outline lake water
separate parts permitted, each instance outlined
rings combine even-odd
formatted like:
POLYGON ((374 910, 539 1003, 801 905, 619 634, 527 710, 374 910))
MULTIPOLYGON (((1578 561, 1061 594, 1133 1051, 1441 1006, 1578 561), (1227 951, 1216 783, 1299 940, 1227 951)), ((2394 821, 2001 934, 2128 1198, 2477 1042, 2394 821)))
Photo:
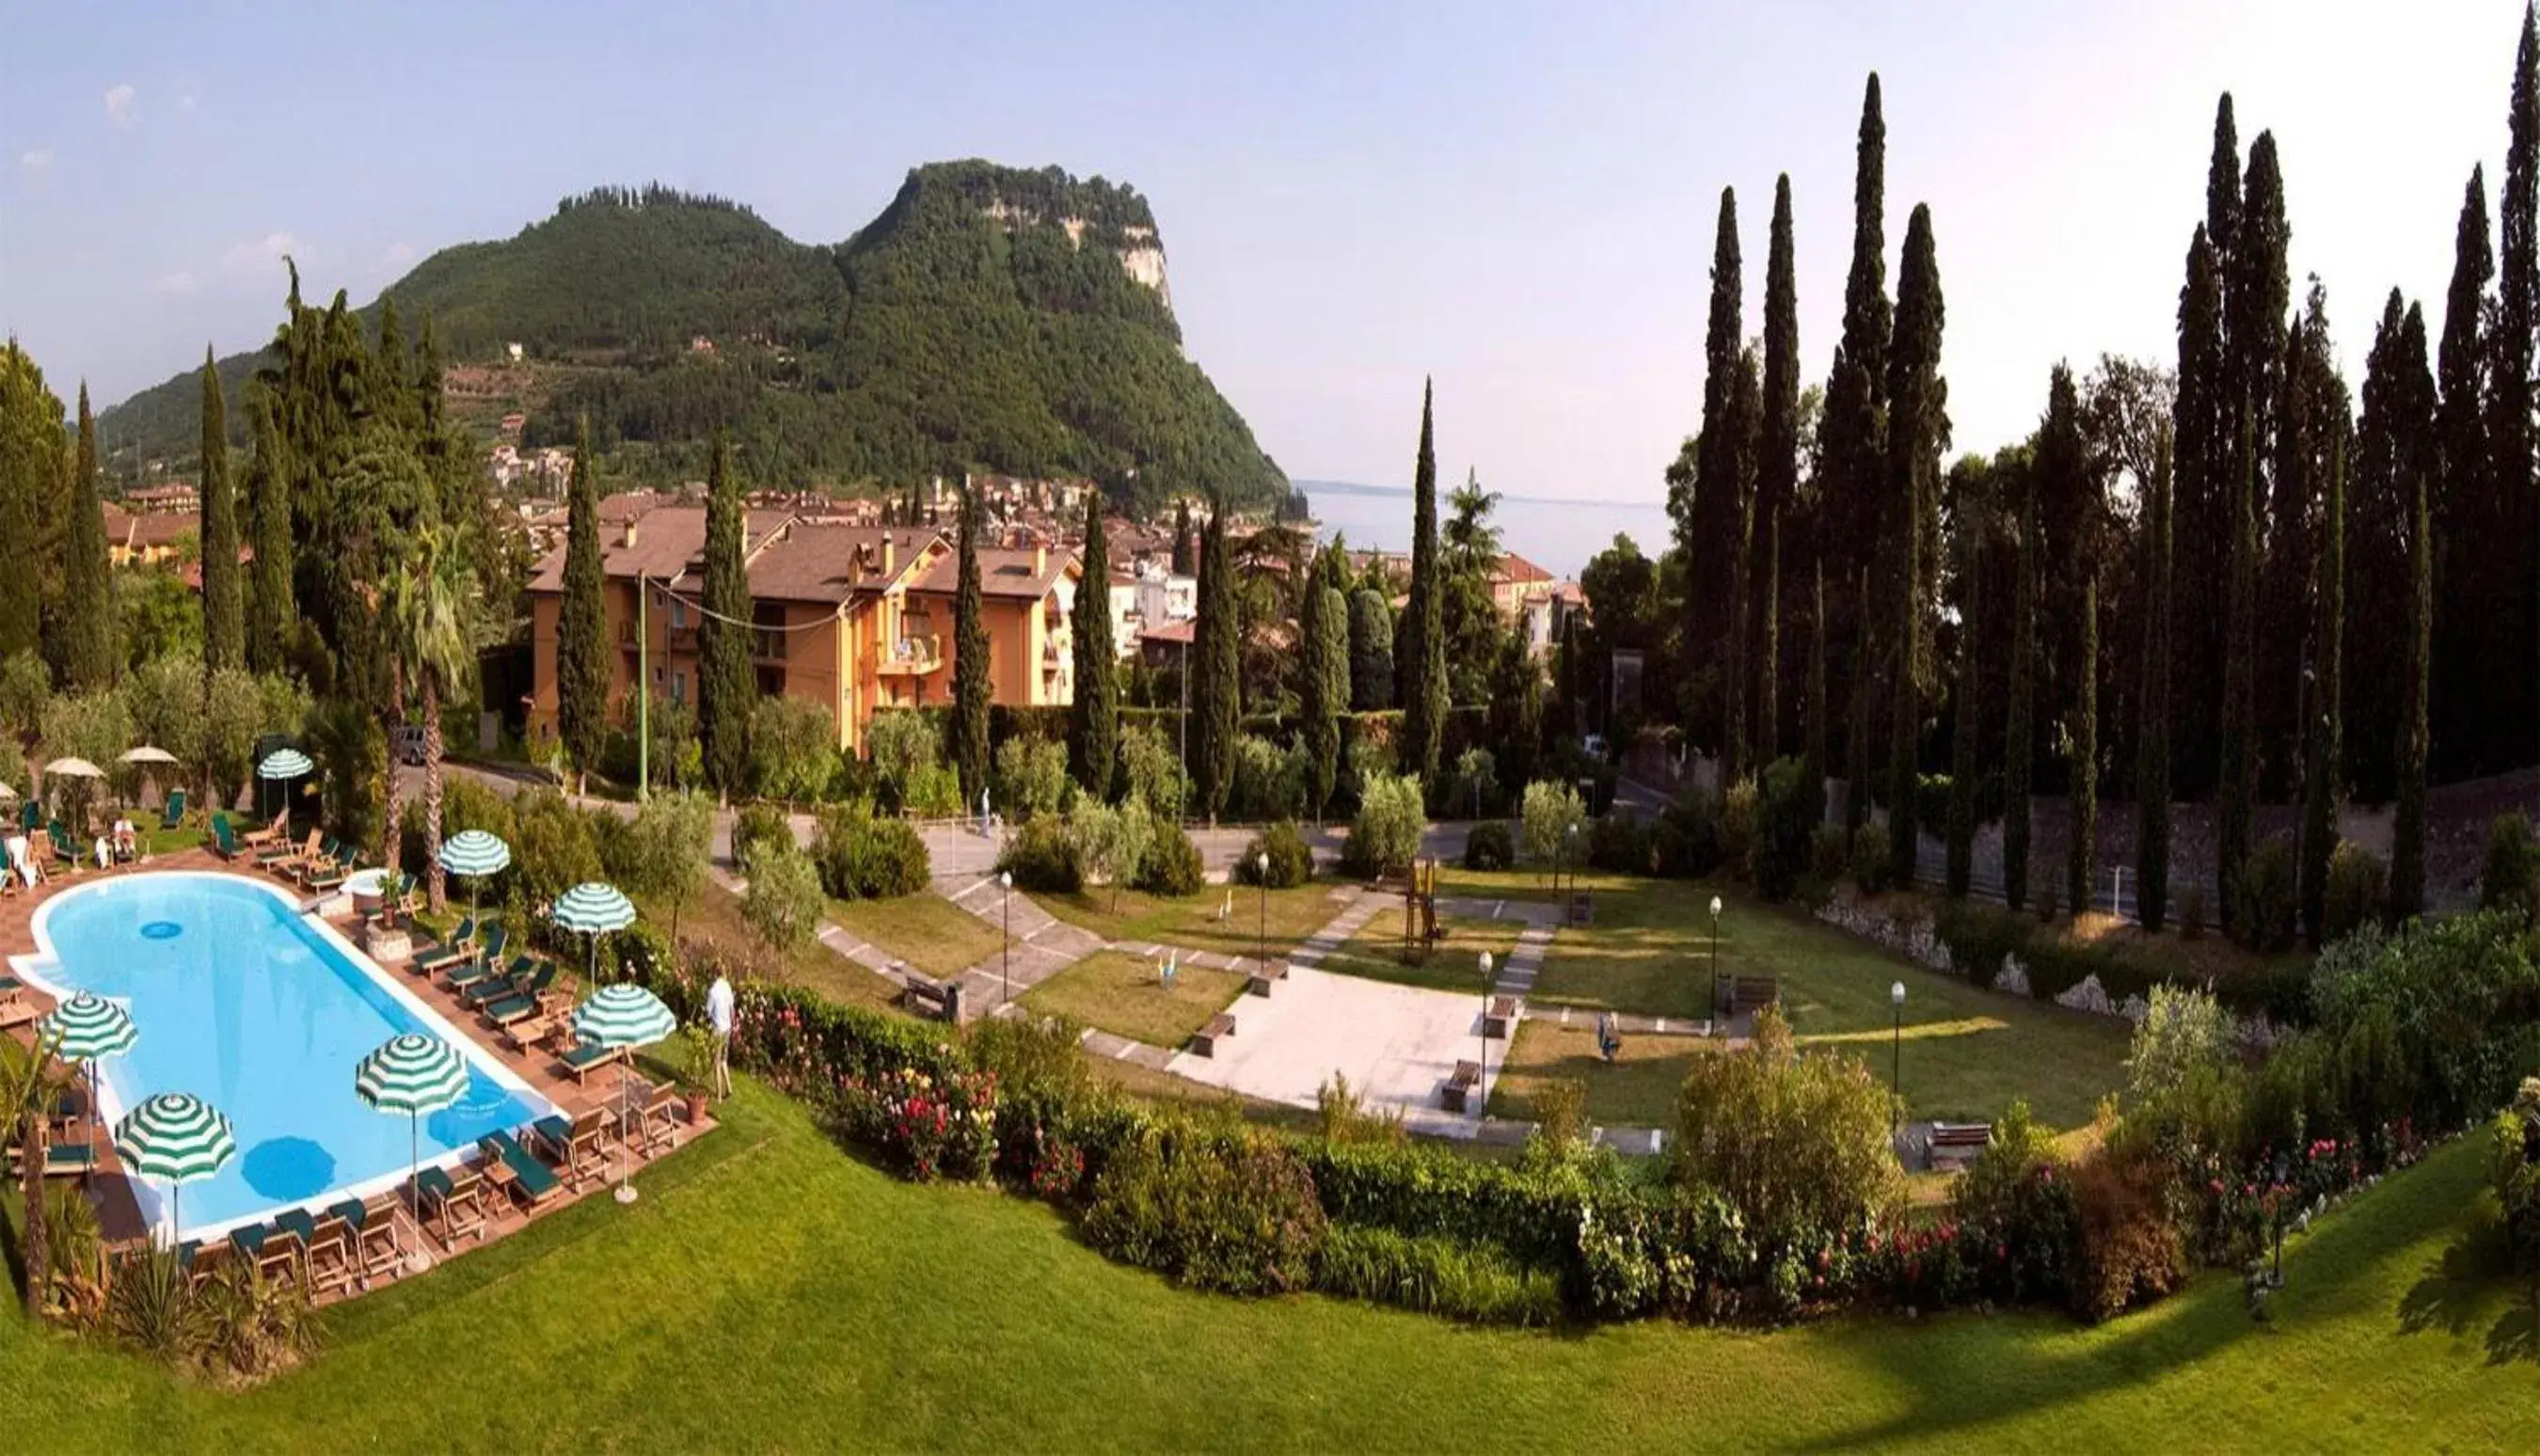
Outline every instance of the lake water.
MULTIPOLYGON (((1504 547, 1562 577, 1575 578, 1590 558, 1607 547, 1617 532, 1630 534, 1643 553, 1654 558, 1666 549, 1670 526, 1661 501, 1624 503, 1503 497, 1492 514, 1504 547)), ((1338 530, 1353 547, 1407 551, 1411 541, 1413 502, 1408 488, 1399 491, 1301 481, 1325 540, 1338 530)), ((1443 488, 1439 502, 1442 519, 1447 509, 1443 488)))

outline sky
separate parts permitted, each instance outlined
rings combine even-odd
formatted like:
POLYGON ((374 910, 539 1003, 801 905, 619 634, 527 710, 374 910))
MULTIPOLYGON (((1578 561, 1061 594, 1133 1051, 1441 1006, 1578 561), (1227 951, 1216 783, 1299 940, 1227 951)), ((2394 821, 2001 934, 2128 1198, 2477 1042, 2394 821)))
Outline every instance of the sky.
POLYGON ((1679 440, 1698 429, 1712 240, 1722 187, 1739 197, 1748 332, 1757 333, 1774 177, 1793 177, 1803 376, 1821 381, 1833 358, 1850 248, 1854 142, 1865 76, 1880 73, 1886 122, 1888 285, 1912 205, 1931 204, 1947 312, 1942 356, 1956 450, 1991 450, 2033 429, 2052 364, 2119 353, 2170 363, 2185 246, 2200 213, 2216 97, 2232 91, 2243 144, 2273 128, 2285 167, 2295 299, 2317 272, 2352 385, 2389 288, 2424 301, 2437 330, 2461 190, 2475 163, 2499 180, 2519 6, 2510 0, 2426 0, 2410 5, 2186 0, 1904 4, 1226 4, 902 5, 728 2, 709 6, 11 5, 0 61, 0 316, 66 398, 84 378, 101 405, 271 334, 291 253, 315 298, 343 287, 360 304, 440 245, 510 236, 591 185, 656 180, 741 199, 798 241, 840 242, 882 208, 914 164, 971 156, 1133 182, 1157 210, 1187 348, 1293 477, 1408 484, 1423 376, 1435 378, 1441 471, 1517 495, 1656 501, 1679 440))

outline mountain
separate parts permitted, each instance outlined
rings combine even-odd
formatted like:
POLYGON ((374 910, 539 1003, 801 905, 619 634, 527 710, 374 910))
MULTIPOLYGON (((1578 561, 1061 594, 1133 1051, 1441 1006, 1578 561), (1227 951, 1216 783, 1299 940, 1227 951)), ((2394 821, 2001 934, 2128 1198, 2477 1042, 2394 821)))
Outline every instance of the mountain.
MULTIPOLYGON (((744 465, 758 480, 896 485, 971 469, 1020 475, 1092 474, 1143 505, 1183 489, 1222 489, 1240 505, 1275 505, 1288 483, 1238 414, 1182 351, 1159 230, 1147 200, 1128 185, 967 161, 917 167, 880 216, 837 245, 800 244, 734 201, 659 188, 599 190, 574 197, 510 240, 445 247, 387 289, 410 340, 432 318, 457 412, 485 429, 511 409, 528 414, 525 445, 562 443, 585 412, 613 469, 641 479, 701 474, 703 443, 718 425, 730 428, 744 465)), ((105 411, 101 439, 121 460, 189 456, 198 439, 199 385, 191 370, 105 411)), ((219 362, 234 397, 259 362, 251 352, 219 362)), ((378 301, 361 312, 376 327, 378 301)))

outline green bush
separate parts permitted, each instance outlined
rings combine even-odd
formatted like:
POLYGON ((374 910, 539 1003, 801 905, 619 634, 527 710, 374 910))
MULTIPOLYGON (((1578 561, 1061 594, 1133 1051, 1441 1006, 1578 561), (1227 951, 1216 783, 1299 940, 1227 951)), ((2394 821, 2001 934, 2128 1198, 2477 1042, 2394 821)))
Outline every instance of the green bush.
POLYGON ((1175 751, 1173 738, 1155 727, 1134 727, 1121 733, 1119 752, 1121 772, 1128 799, 1142 802, 1159 821, 1179 823, 1189 797, 1189 779, 1175 751))
POLYGON ((1809 845, 1809 877, 1829 887, 1843 877, 1848 867, 1850 856, 1850 838, 1841 825, 1821 824, 1812 833, 1809 845))
POLYGON ((2322 924, 2322 941, 2339 939, 2367 922, 2380 920, 2387 902, 2388 873, 2386 865, 2376 856, 2350 841, 2340 841, 2332 853, 2324 885, 2322 924))
POLYGON ((1599 869, 1621 874, 1646 875, 1654 870, 1652 834, 1630 807, 1616 804, 1589 823, 1588 858, 1590 865, 1599 869))
POLYGON ((1167 1275, 1187 1286, 1240 1294, 1275 1294, 1311 1287, 1326 1221, 1310 1173, 1293 1151, 1271 1137, 1246 1131, 1216 1132, 1168 1125, 1136 1139, 1113 1154, 1095 1182, 1083 1219, 1087 1243, 1115 1259, 1167 1275))
POLYGON ((1294 822, 1283 820, 1267 827, 1249 840, 1235 867, 1236 881, 1249 885, 1267 884, 1270 888, 1290 888, 1306 883, 1312 877, 1312 853, 1294 822), (1266 875, 1260 867, 1265 855, 1268 867, 1266 875))
POLYGON ((1839 1056, 1799 1056, 1786 1021, 1768 1006, 1756 1014, 1753 1040, 1743 1049, 1694 1058, 1679 1094, 1673 1176, 1685 1189, 1717 1191, 1764 1241, 1796 1241, 1822 1230, 1878 1226, 1903 1207, 1904 1183, 1890 1142, 1890 1091, 1857 1059, 1839 1056))
POLYGON ((1759 817, 1759 791, 1753 779, 1742 779, 1730 785, 1721 800, 1721 848, 1724 861, 1734 873, 1747 873, 1759 817))
POLYGON ((749 716, 746 756, 753 785, 760 796, 793 803, 816 800, 833 779, 838 754, 836 725, 827 708, 812 700, 785 695, 761 697, 749 716))
POLYGON ((845 900, 899 897, 927 889, 932 864, 921 834, 905 820, 875 815, 869 802, 856 800, 826 808, 821 814, 811 852, 823 888, 833 897, 845 900))
POLYGON ((818 927, 824 907, 820 874, 810 857, 789 843, 782 847, 762 847, 753 857, 742 906, 742 918, 759 937, 774 949, 789 951, 808 942, 818 927))
POLYGON ((1721 802, 1717 795, 1688 780, 1660 816, 1660 823, 1669 831, 1671 864, 1664 872, 1689 877, 1700 877, 1714 872, 1725 861, 1721 802))
POLYGON ((1426 818, 1419 782, 1414 778, 1378 774, 1365 784, 1345 855, 1345 865, 1352 872, 1369 877, 1407 869, 1418 853, 1426 818))
POLYGON ((2294 849, 2291 837, 2279 833, 2262 841, 2246 858, 2238 879, 2233 910, 2233 936, 2240 943, 2259 951, 2272 953, 2290 948, 2293 942, 2298 905, 2294 849))
POLYGON ((1575 788, 1567 783, 1539 781, 1527 785, 1521 797, 1519 818, 1521 845, 1525 860, 1539 867, 1574 862, 1580 848, 1572 835, 1586 817, 1585 805, 1575 788))
POLYGON ((1069 894, 1082 889, 1084 877, 1076 841, 1063 821, 1054 816, 1043 816, 1023 824, 1011 835, 999 855, 995 866, 1000 872, 1011 874, 1016 887, 1038 893, 1069 894))
POLYGON ((2502 1228, 2514 1271, 2540 1279, 2540 1077, 2524 1077, 2512 1104, 2498 1114, 2489 1132, 2491 1182, 2499 1204, 2502 1228))
POLYGON ((1267 737, 1247 733, 1236 740, 1229 817, 1260 821, 1294 818, 1304 807, 1308 768, 1305 758, 1283 750, 1267 737))
POLYGON ((780 850, 796 846, 790 821, 783 809, 771 804, 751 803, 742 806, 737 814, 732 832, 732 857, 736 870, 745 879, 762 849, 771 847, 780 850))
POLYGON ((2015 1100, 1994 1124, 1989 1144, 1950 1185, 1950 1209, 1953 1218, 1982 1244, 1992 1244, 2002 1256, 1981 1267, 1991 1296, 2004 1301, 2065 1303, 2071 1298, 2076 1264, 2080 1254, 2081 1213, 2067 1161, 2057 1150, 2053 1132, 2034 1123, 2025 1100, 2015 1100))
POLYGON ((513 802, 518 837, 514 844, 513 879, 526 909, 535 911, 578 883, 600 878, 603 871, 590 818, 552 790, 535 789, 525 792, 513 802))
POLYGON ((1889 887, 1888 836, 1883 824, 1865 823, 1851 835, 1850 872, 1858 888, 1865 894, 1878 894, 1889 887))
POLYGON ((1182 899, 1197 894, 1206 883, 1205 866, 1200 852, 1188 833, 1175 824, 1158 822, 1133 886, 1151 894, 1182 899))
POLYGON ((2490 825, 2480 885, 2480 908, 2491 910, 2506 910, 2518 916, 2527 924, 2533 922, 2535 909, 2540 909, 2540 837, 2536 839, 2531 818, 2515 810, 2498 814, 2490 825))
POLYGON ((1508 869, 1514 862, 1514 837, 1507 822, 1499 820, 1489 820, 1475 824, 1467 837, 1462 863, 1465 868, 1483 871, 1508 869))
POLYGON ((1066 745, 1038 738, 1017 736, 1005 740, 996 751, 996 803, 1008 818, 1019 821, 1058 812, 1069 786, 1066 745))
POLYGON ((1474 1324, 1539 1326, 1554 1323, 1561 1311, 1560 1282, 1552 1273, 1516 1264, 1493 1245, 1465 1243, 1439 1237, 1409 1237, 1388 1228, 1331 1222, 1324 1231, 1316 1267, 1316 1287, 1329 1294, 1392 1305, 1474 1324))
POLYGON ((2180 935, 2183 939, 2191 941, 2201 940, 2206 931, 2208 906, 2204 889, 2200 886, 2191 886, 2181 895, 2180 910, 2180 935))

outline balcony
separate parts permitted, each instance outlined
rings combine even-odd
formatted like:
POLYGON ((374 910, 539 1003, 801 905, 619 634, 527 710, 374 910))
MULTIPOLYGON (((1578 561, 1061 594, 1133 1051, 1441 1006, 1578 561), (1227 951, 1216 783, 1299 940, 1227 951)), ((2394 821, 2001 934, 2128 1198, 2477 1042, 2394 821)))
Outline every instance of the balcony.
POLYGON ((923 675, 938 670, 942 665, 941 639, 937 636, 903 637, 883 646, 877 664, 878 671, 883 674, 923 675))
POLYGON ((680 626, 672 626, 666 629, 667 648, 672 653, 695 653, 698 645, 698 631, 694 624, 680 626))

